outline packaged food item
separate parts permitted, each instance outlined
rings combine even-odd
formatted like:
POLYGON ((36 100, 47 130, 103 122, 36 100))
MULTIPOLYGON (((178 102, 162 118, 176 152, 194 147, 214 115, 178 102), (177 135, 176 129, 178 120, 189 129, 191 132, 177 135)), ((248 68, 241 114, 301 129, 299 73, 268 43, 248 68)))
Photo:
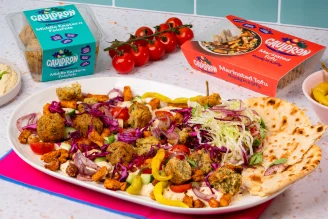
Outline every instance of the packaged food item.
MULTIPOLYGON (((196 37, 197 41, 189 41, 183 44, 181 48, 189 63, 195 69, 257 92, 270 96, 275 96, 278 89, 282 89, 302 74, 312 72, 325 51, 326 47, 288 34, 283 33, 244 19, 231 15, 226 18, 241 30, 241 35, 236 39, 229 39, 224 42, 219 40, 215 33, 213 36, 213 28, 210 28, 209 32, 205 32, 196 37), (210 36, 210 39, 206 40, 205 35, 210 36)), ((225 27, 219 24, 221 30, 231 30, 230 26, 225 27)))
POLYGON ((33 79, 37 81, 47 81, 80 76, 89 75, 94 73, 100 42, 104 36, 102 31, 96 21, 90 8, 85 5, 67 5, 48 8, 44 8, 9 14, 5 17, 16 39, 18 45, 23 53, 33 79))

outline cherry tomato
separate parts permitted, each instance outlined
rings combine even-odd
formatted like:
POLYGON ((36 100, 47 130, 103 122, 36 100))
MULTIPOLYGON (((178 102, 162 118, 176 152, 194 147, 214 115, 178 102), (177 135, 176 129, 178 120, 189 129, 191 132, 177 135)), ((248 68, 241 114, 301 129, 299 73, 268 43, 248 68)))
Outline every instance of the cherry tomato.
POLYGON ((162 23, 164 24, 161 24, 157 26, 155 26, 156 32, 160 32, 166 30, 170 28, 168 24, 166 23, 162 23))
POLYGON ((177 39, 178 41, 178 45, 180 45, 180 46, 187 41, 193 39, 194 35, 192 30, 190 28, 184 27, 179 29, 179 34, 176 34, 177 39))
POLYGON ((112 60, 112 64, 116 71, 121 74, 126 74, 132 71, 135 65, 134 57, 131 53, 127 53, 125 51, 123 55, 116 55, 112 60))
POLYGON ((182 193, 192 188, 192 184, 190 183, 186 184, 176 185, 170 185, 170 189, 174 192, 178 193, 182 193))
POLYGON ((42 155, 49 152, 54 150, 54 143, 37 142, 35 143, 31 143, 30 146, 31 149, 35 154, 42 155))
POLYGON ((134 57, 135 63, 135 67, 138 67, 143 65, 147 63, 149 59, 149 51, 147 47, 143 46, 138 46, 136 52, 133 48, 131 51, 131 53, 134 57))
MULTIPOLYGON (((131 48, 131 46, 126 44, 123 45, 116 48, 116 49, 123 52, 130 52, 131 48)), ((115 55, 117 55, 117 52, 114 50, 110 50, 108 51, 111 58, 114 58, 115 55)), ((110 46, 112 47, 115 45, 110 46)))
POLYGON ((153 43, 149 43, 147 46, 149 50, 149 60, 154 61, 161 59, 165 53, 165 47, 161 42, 160 40, 155 39, 153 43))
POLYGON ((157 110, 159 111, 155 111, 155 114, 158 119, 162 121, 167 121, 167 118, 169 118, 172 122, 174 118, 172 114, 173 113, 171 113, 167 111, 163 111, 157 110))
POLYGON ((160 40, 164 46, 165 48, 165 53, 169 53, 173 52, 176 48, 177 44, 177 39, 175 35, 173 33, 167 32, 168 33, 164 33, 160 35, 160 40))
POLYGON ((112 109, 111 112, 112 116, 118 119, 127 120, 129 119, 129 112, 127 108, 120 107, 116 107, 112 109))
POLYGON ((142 170, 142 173, 147 174, 152 174, 152 169, 148 168, 146 168, 142 170))
MULTIPOLYGON (((154 34, 153 33, 153 31, 148 27, 145 26, 138 28, 136 32, 135 31, 135 35, 137 38, 144 37, 150 35, 154 34)), ((151 37, 150 40, 154 38, 152 37, 151 37)))
POLYGON ((171 150, 171 151, 184 153, 189 155, 190 154, 190 150, 187 146, 180 144, 176 144, 178 145, 174 145, 171 150))
POLYGON ((182 21, 178 18, 176 17, 172 17, 170 18, 166 21, 166 25, 167 24, 172 28, 177 27, 182 25, 182 21))

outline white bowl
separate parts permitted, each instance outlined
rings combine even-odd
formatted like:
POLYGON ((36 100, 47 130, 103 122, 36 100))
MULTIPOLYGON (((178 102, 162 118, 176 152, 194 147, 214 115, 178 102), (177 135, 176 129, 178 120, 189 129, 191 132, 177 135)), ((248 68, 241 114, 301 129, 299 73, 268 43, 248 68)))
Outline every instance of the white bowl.
POLYGON ((323 82, 328 82, 328 73, 324 70, 320 70, 308 76, 304 81, 302 86, 303 92, 306 97, 310 103, 310 104, 312 108, 320 119, 324 124, 328 124, 328 106, 325 106, 317 102, 311 97, 312 89, 316 87, 318 85, 323 82))
POLYGON ((16 72, 17 76, 17 81, 14 87, 6 93, 4 95, 0 96, 0 106, 1 106, 7 103, 15 97, 19 92, 21 88, 21 73, 17 67, 10 62, 4 59, 1 59, 0 57, 0 64, 5 64, 9 66, 10 66, 11 69, 16 72))

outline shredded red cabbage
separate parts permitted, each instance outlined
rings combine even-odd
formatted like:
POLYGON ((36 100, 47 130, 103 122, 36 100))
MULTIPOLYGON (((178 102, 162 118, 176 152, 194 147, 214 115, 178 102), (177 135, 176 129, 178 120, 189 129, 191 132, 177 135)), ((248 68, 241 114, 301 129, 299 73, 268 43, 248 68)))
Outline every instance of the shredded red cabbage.
POLYGON ((87 156, 90 160, 94 160, 99 157, 103 157, 111 153, 109 152, 94 152, 91 154, 87 155, 87 156))
POLYGON ((99 117, 102 121, 106 128, 107 126, 110 130, 111 131, 117 131, 119 126, 119 124, 117 120, 105 115, 103 115, 99 117))
POLYGON ((104 103, 108 104, 110 107, 110 105, 113 106, 117 106, 118 104, 119 103, 124 101, 123 97, 121 96, 116 96, 118 97, 112 98, 104 103))
POLYGON ((112 179, 115 175, 115 173, 118 173, 120 176, 119 181, 122 182, 126 181, 127 178, 129 174, 128 172, 128 168, 121 164, 122 163, 117 163, 114 167, 112 174, 112 179))
POLYGON ((60 102, 54 101, 53 100, 51 104, 48 108, 51 113, 57 113, 61 114, 66 112, 62 109, 62 108, 60 104, 60 102))
POLYGON ((176 109, 174 109, 170 110, 170 111, 178 113, 181 113, 182 114, 184 118, 183 119, 182 124, 187 123, 188 121, 192 116, 192 107, 188 107, 190 108, 176 109))
POLYGON ((130 129, 123 130, 123 132, 122 133, 118 133, 118 141, 122 141, 131 144, 135 144, 136 140, 142 137, 142 133, 139 128, 134 129, 132 128, 128 128, 130 129))

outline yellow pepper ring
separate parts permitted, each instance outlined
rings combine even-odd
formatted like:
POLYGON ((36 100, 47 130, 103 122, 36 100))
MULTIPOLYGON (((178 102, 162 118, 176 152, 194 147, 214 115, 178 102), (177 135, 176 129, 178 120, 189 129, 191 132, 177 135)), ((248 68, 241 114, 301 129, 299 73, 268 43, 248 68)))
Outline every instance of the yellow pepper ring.
POLYGON ((159 182, 155 185, 154 190, 154 194, 156 201, 160 203, 161 204, 170 206, 174 206, 179 207, 188 208, 188 205, 180 201, 176 200, 171 200, 164 198, 163 193, 163 189, 169 184, 166 182, 159 182))
POLYGON ((190 101, 195 102, 202 96, 200 95, 193 97, 189 98, 181 97, 173 99, 173 100, 166 96, 156 92, 146 92, 142 97, 143 99, 148 98, 157 98, 161 101, 167 103, 177 103, 175 104, 187 103, 190 99, 190 101))
POLYGON ((171 179, 172 177, 172 175, 168 176, 164 176, 160 174, 159 169, 162 162, 165 156, 165 152, 164 149, 159 149, 156 154, 155 156, 152 160, 151 164, 152 170, 152 174, 155 179, 159 181, 167 181, 171 179))
POLYGON ((312 93, 315 100, 320 103, 326 106, 328 106, 328 82, 324 82, 322 83, 321 83, 312 90, 312 93))

